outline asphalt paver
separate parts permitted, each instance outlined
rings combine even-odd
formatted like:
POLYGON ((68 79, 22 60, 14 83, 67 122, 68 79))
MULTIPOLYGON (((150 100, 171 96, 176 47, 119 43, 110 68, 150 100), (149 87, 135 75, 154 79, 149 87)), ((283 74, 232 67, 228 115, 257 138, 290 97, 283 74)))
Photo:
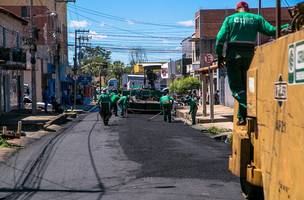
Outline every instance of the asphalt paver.
POLYGON ((219 199, 235 200, 242 199, 238 180, 228 172, 227 166, 230 149, 229 145, 215 141, 188 126, 178 122, 169 124, 162 122, 161 116, 151 121, 148 120, 152 115, 130 115, 126 118, 112 118, 109 127, 104 127, 97 113, 92 113, 80 117, 57 133, 51 133, 21 150, 8 160, 0 163, 0 199, 23 200, 100 200, 180 200, 191 199, 195 200, 208 199, 212 200, 219 199))

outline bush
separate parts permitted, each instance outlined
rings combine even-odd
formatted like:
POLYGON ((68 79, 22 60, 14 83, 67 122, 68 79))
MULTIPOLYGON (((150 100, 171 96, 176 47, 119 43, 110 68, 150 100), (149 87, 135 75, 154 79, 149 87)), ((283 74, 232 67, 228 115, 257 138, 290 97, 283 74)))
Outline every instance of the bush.
POLYGON ((174 92, 180 95, 185 94, 187 94, 189 90, 199 89, 201 87, 201 83, 197 78, 193 77, 188 77, 173 81, 169 86, 170 92, 174 92))
POLYGON ((7 148, 11 147, 11 144, 8 143, 6 139, 4 139, 1 135, 0 138, 0 148, 7 148))
POLYGON ((207 132, 208 132, 213 135, 217 135, 223 133, 232 131, 229 129, 227 129, 215 127, 214 126, 209 128, 208 127, 207 132))

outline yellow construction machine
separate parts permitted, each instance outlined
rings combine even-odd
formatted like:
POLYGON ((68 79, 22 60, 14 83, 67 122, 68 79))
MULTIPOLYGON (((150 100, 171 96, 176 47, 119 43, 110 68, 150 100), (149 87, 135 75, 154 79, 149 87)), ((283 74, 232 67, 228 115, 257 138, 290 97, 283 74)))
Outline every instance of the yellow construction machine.
POLYGON ((285 200, 304 200, 304 30, 302 30, 304 20, 304 4, 298 4, 291 12, 293 19, 290 26, 293 32, 261 46, 257 47, 253 60, 247 74, 247 90, 248 118, 246 126, 238 126, 234 124, 232 143, 232 154, 229 159, 229 169, 235 175, 240 177, 241 186, 244 193, 248 195, 248 199, 285 200))

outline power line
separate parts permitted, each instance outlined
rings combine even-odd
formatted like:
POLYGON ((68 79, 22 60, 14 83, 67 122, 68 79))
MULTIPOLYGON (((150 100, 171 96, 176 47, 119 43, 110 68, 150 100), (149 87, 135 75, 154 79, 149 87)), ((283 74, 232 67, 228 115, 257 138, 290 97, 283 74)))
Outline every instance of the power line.
MULTIPOLYGON (((116 29, 127 32, 135 34, 137 34, 145 36, 150 36, 145 34, 144 34, 136 32, 137 31, 133 31, 121 28, 107 24, 104 25, 114 28, 115 29, 116 29)), ((92 21, 96 23, 101 23, 95 19, 79 14, 79 16, 83 17, 92 21)), ((70 10, 70 12, 74 13, 74 12, 70 10)))
POLYGON ((291 7, 290 6, 287 0, 282 1, 284 2, 287 7, 291 7))
POLYGON ((156 23, 146 22, 138 20, 124 18, 117 16, 104 13, 99 11, 93 10, 79 6, 74 5, 74 7, 78 7, 80 11, 88 13, 94 15, 106 18, 112 20, 129 23, 131 22, 139 24, 155 26, 168 27, 181 28, 190 28, 188 27, 176 25, 164 24, 156 23))
MULTIPOLYGON (((146 36, 130 35, 123 35, 107 34, 106 36, 114 37, 125 38, 143 38, 156 39, 160 39, 175 40, 182 40, 186 37, 171 37, 169 36, 167 37, 163 36, 165 37, 159 36, 155 36, 149 35, 151 36, 146 36)), ((95 32, 98 33, 103 33, 101 32, 95 32)), ((71 33, 73 32, 68 32, 71 33)))

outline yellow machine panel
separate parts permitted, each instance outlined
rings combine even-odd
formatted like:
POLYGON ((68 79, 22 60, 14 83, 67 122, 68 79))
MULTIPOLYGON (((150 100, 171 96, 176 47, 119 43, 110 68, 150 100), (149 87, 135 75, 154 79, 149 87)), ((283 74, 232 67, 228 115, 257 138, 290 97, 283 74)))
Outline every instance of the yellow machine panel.
POLYGON ((298 31, 297 33, 290 34, 270 43, 264 45, 257 48, 253 61, 248 72, 247 88, 248 110, 249 119, 247 125, 243 127, 239 127, 235 125, 234 130, 232 150, 232 154, 229 160, 229 167, 233 174, 237 175, 246 179, 251 185, 263 187, 265 200, 283 200, 287 199, 296 200, 300 200, 304 199, 304 121, 303 115, 304 111, 304 31, 298 31), (242 142, 244 137, 248 143, 245 152, 242 142), (247 135, 243 136, 245 131, 247 135))
POLYGON ((136 64, 133 66, 133 70, 135 74, 143 74, 144 72, 144 67, 140 64, 136 64))

